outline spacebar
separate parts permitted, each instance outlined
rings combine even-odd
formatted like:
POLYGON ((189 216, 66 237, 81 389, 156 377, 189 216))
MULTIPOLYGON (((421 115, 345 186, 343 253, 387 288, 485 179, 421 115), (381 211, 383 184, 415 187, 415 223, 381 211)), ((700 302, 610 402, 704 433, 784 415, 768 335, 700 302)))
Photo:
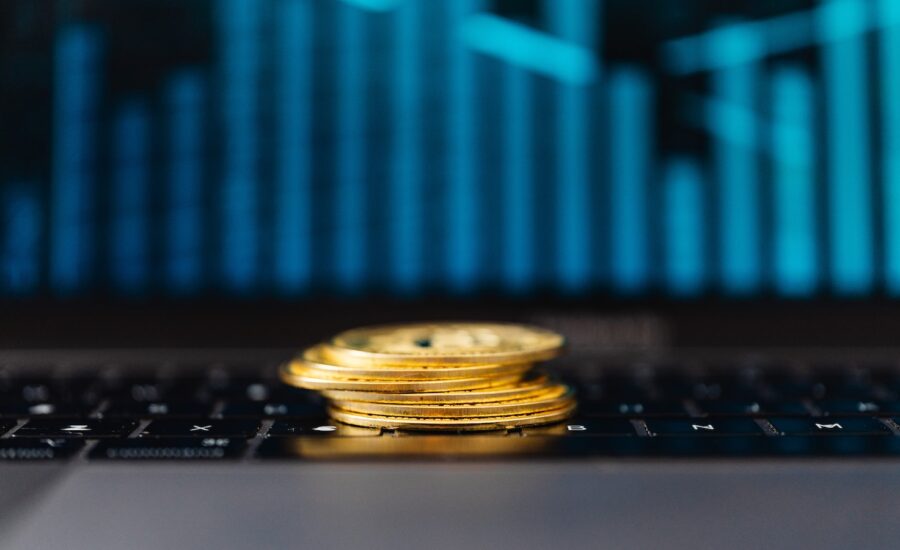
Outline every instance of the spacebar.
POLYGON ((307 459, 311 460, 401 458, 505 458, 554 455, 554 445, 548 446, 548 442, 559 439, 553 438, 534 438, 500 435, 429 435, 423 435, 368 437, 298 437, 270 438, 263 442, 257 450, 256 457, 263 459, 307 459))
POLYGON ((101 441, 90 451, 89 458, 96 460, 218 460, 239 458, 246 445, 244 438, 163 438, 159 439, 140 438, 136 439, 112 440, 101 441))

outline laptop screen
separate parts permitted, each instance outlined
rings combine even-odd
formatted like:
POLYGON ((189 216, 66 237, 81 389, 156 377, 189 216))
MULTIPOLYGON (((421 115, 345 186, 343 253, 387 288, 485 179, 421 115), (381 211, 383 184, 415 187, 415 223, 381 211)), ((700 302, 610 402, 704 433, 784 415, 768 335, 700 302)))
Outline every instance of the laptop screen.
POLYGON ((862 298, 900 293, 900 3, 893 0, 670 1, 664 0, 228 0, 55 1, 6 0, 0 6, 0 290, 4 297, 49 299, 101 296, 191 298, 217 296, 263 299, 372 296, 601 296, 621 299, 764 296, 797 300, 823 296, 862 298))

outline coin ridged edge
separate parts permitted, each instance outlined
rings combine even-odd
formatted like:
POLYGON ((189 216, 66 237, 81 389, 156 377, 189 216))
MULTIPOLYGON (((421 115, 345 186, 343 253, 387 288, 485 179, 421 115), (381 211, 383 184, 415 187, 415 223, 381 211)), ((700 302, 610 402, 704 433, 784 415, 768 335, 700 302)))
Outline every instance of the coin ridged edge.
POLYGON ((357 426, 416 431, 485 431, 551 424, 564 420, 573 414, 577 406, 574 401, 569 405, 559 409, 535 414, 495 417, 464 418, 448 420, 444 419, 412 418, 371 415, 348 412, 333 406, 329 407, 328 412, 332 419, 344 423, 357 426))

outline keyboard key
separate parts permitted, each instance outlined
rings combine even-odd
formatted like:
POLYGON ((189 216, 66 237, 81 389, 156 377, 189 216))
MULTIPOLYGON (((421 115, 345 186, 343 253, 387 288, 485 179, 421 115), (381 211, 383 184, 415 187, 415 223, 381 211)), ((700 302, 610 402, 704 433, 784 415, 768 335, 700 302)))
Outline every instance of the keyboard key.
POLYGON ((148 425, 140 435, 144 437, 252 437, 258 432, 259 422, 255 420, 174 420, 164 419, 162 420, 155 420, 148 425))
POLYGON ((212 379, 205 387, 201 389, 201 393, 209 395, 217 399, 223 399, 227 401, 244 402, 244 401, 259 402, 302 401, 311 396, 311 392, 289 387, 277 381, 250 377, 232 377, 224 379, 212 379))
POLYGON ((125 400, 137 402, 155 402, 163 400, 166 390, 166 384, 162 381, 155 378, 147 378, 145 379, 130 379, 123 381, 118 381, 113 385, 104 389, 104 393, 105 397, 118 400, 125 400))
POLYGON ((681 435, 702 436, 737 435, 761 435, 765 433, 756 422, 749 418, 689 418, 685 419, 645 419, 646 424, 651 434, 659 436, 681 435))
POLYGON ((29 403, 60 402, 63 397, 58 388, 49 377, 44 378, 13 379, 0 398, 4 401, 9 400, 23 401, 29 403))
POLYGON ((219 460, 240 458, 246 445, 245 439, 221 438, 212 437, 208 438, 137 439, 115 440, 101 441, 89 454, 89 459, 108 460, 219 460))
POLYGON ((635 427, 626 419, 576 417, 563 423, 546 426, 523 428, 523 432, 526 436, 535 435, 552 435, 578 437, 587 436, 636 436, 635 427))
POLYGON ((891 435, 890 429, 876 419, 864 417, 820 417, 816 418, 766 418, 779 432, 785 435, 835 435, 856 434, 891 435))
POLYGON ((50 438, 73 438, 84 437, 93 438, 116 437, 124 437, 131 433, 137 426, 137 421, 129 420, 65 419, 54 420, 48 419, 32 419, 13 433, 12 437, 17 438, 37 437, 50 438))
POLYGON ((709 401, 697 402, 697 405, 703 413, 711 416, 742 415, 758 416, 769 415, 790 415, 809 416, 810 412, 803 402, 795 400, 775 401, 766 401, 723 400, 719 401, 709 401))
POLYGON ((334 423, 326 419, 321 418, 317 419, 306 419, 276 420, 266 435, 272 437, 313 436, 377 436, 381 435, 381 430, 351 426, 339 423, 334 423))
POLYGON ((0 440, 0 461, 56 460, 69 458, 83 447, 83 441, 74 439, 27 439, 15 440, 0 440))
POLYGON ((324 406, 307 402, 288 402, 284 403, 270 402, 232 402, 226 404, 221 413, 223 418, 236 417, 270 418, 277 417, 320 417, 325 413, 324 406))
POLYGON ((876 402, 879 408, 879 413, 882 414, 889 415, 900 414, 900 401, 892 400, 890 401, 884 401, 876 402))
POLYGON ((104 411, 103 416, 110 417, 152 418, 157 417, 207 417, 211 411, 211 405, 203 402, 118 402, 110 405, 108 409, 104 411))
POLYGON ((88 410, 82 407, 73 404, 65 403, 38 403, 5 401, 0 403, 0 417, 10 417, 21 418, 35 416, 58 417, 72 417, 83 416, 87 414, 88 410))
POLYGON ((674 401, 615 402, 589 401, 579 403, 579 414, 589 417, 624 416, 632 417, 653 416, 653 415, 672 416, 684 415, 688 413, 682 402, 674 401))
POLYGON ((832 400, 826 400, 815 402, 814 406, 819 409, 822 413, 827 415, 856 414, 870 415, 882 412, 882 406, 879 402, 854 400, 834 399, 832 400))

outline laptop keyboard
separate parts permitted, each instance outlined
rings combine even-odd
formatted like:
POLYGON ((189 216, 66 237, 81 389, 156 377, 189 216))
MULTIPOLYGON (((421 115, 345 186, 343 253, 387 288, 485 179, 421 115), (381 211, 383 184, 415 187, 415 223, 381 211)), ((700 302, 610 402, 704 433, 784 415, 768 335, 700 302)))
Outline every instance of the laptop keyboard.
POLYGON ((629 458, 900 457, 900 374, 885 366, 759 366, 725 369, 693 364, 689 367, 624 365, 584 375, 592 369, 571 369, 565 378, 578 389, 579 413, 564 424, 476 434, 438 434, 366 429, 334 423, 326 417, 323 400, 315 393, 286 387, 276 380, 271 365, 250 369, 260 376, 228 375, 233 370, 219 367, 186 377, 169 377, 162 372, 179 372, 169 364, 156 375, 125 376, 135 369, 109 369, 70 377, 19 375, 0 370, 0 461, 82 460, 95 461, 144 460, 241 460, 246 461, 372 459, 477 459, 622 457, 629 458))

